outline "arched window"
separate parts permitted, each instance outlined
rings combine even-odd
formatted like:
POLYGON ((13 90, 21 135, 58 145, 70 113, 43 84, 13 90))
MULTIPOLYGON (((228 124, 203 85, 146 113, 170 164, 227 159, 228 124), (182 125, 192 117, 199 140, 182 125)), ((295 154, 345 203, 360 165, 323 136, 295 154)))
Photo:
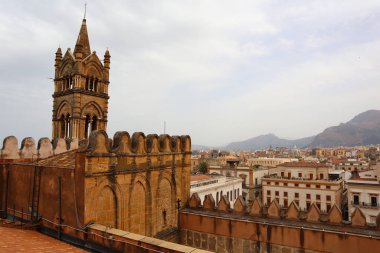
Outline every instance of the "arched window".
POLYGON ((93 116, 92 121, 91 127, 91 131, 93 131, 97 130, 97 126, 98 120, 97 116, 93 116))
POLYGON ((99 80, 95 79, 94 87, 94 91, 97 92, 98 90, 98 81, 99 80))
POLYGON ((217 192, 216 195, 216 203, 219 203, 219 192, 217 192))
POLYGON ((65 136, 66 138, 70 138, 71 136, 71 128, 70 124, 71 118, 70 114, 67 114, 65 122, 65 131, 66 129, 65 136))
POLYGON ((65 137, 65 129, 66 125, 65 124, 65 119, 63 114, 60 119, 60 136, 58 137, 63 138, 65 137))
POLYGON ((87 77, 86 79, 85 90, 89 90, 89 78, 87 77))
POLYGON ((70 79, 67 75, 66 79, 66 83, 65 90, 69 89, 70 85, 70 79))
POLYGON ((92 91, 93 91, 94 80, 92 78, 90 79, 89 90, 92 91))
POLYGON ((91 119, 89 115, 86 115, 85 126, 85 138, 88 138, 91 130, 90 131, 91 119))

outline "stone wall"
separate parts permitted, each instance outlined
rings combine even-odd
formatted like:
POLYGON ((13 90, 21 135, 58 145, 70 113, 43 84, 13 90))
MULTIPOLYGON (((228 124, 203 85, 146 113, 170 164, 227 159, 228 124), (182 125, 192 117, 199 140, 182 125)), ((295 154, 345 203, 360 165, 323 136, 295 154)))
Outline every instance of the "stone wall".
POLYGON ((191 143, 189 136, 150 135, 146 136, 142 133, 134 133, 131 138, 128 132, 117 132, 111 142, 104 131, 96 131, 91 135, 85 158, 85 201, 86 211, 85 222, 94 221, 101 224, 144 235, 156 236, 158 233, 178 227, 178 199, 181 203, 185 203, 189 200, 191 143))
POLYGON ((181 212, 181 242, 187 245, 217 252, 371 252, 371 249, 380 247, 380 233, 378 227, 368 227, 360 208, 355 211, 352 217, 352 223, 343 221, 341 212, 337 206, 333 207, 328 214, 322 214, 314 203, 307 212, 300 211, 294 202, 286 209, 281 209, 275 199, 268 207, 262 207, 260 202, 256 199, 251 206, 247 206, 241 197, 232 205, 225 196, 216 204, 211 195, 206 196, 202 207, 198 194, 193 194, 186 209, 181 212))
POLYGON ((55 139, 52 143, 48 137, 40 138, 36 146, 35 140, 31 137, 24 138, 21 142, 20 148, 16 136, 7 136, 3 141, 3 145, 0 151, 0 160, 7 160, 30 159, 35 160, 42 159, 65 152, 71 150, 78 149, 78 140, 76 139, 68 141, 64 139, 55 139))

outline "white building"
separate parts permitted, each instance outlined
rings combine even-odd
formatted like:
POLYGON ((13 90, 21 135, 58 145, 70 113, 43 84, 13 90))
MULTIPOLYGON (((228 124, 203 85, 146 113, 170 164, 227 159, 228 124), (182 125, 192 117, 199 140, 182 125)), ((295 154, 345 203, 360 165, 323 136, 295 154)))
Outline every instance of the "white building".
POLYGON ((212 194, 217 204, 221 198, 225 194, 232 204, 238 197, 238 196, 242 194, 242 184, 243 180, 240 178, 232 177, 228 177, 221 175, 194 175, 196 176, 191 176, 190 195, 197 192, 201 200, 202 204, 206 195, 212 194))
POLYGON ((360 208, 360 209, 366 217, 367 224, 368 223, 376 224, 376 218, 380 212, 380 198, 379 200, 380 192, 380 165, 377 165, 376 173, 377 177, 373 176, 354 178, 347 181, 348 199, 348 206, 349 216, 350 218, 356 208, 360 208))

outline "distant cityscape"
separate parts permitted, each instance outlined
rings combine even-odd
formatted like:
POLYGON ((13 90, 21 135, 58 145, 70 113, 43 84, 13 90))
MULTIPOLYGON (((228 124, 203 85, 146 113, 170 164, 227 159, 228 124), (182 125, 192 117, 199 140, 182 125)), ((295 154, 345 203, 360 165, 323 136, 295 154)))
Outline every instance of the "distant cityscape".
POLYGON ((241 191, 244 200, 249 206, 255 199, 259 199, 264 206, 269 206, 275 199, 281 208, 288 208, 293 201, 300 210, 307 211, 314 203, 321 213, 328 213, 335 204, 341 210, 344 219, 349 222, 357 206, 365 216, 367 225, 376 226, 376 220, 380 211, 379 197, 380 193, 380 166, 379 162, 380 154, 380 145, 374 145, 369 146, 306 149, 279 147, 253 151, 197 150, 192 150, 191 166, 193 175, 191 179, 191 193, 197 192, 203 201, 205 195, 211 194, 217 203, 224 194, 233 203, 241 191), (204 168, 208 168, 205 176, 201 177, 199 175, 204 168))

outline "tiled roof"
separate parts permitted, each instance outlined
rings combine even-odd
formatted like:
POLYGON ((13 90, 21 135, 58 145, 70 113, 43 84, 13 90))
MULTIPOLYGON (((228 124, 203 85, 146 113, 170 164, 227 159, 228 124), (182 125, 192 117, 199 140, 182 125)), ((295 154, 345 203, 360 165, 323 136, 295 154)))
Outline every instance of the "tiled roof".
POLYGON ((0 226, 0 233, 1 237, 0 242, 0 252, 27 252, 31 253, 38 252, 66 252, 85 253, 86 251, 60 241, 48 236, 42 234, 36 231, 31 230, 27 230, 5 227, 0 226))
POLYGON ((336 164, 343 163, 347 162, 347 159, 333 159, 332 158, 331 163, 336 164))
POLYGON ((286 167, 309 167, 313 168, 320 167, 328 167, 327 165, 323 163, 310 162, 306 162, 300 161, 302 162, 287 162, 279 165, 277 166, 286 167))
POLYGON ((40 160, 37 163, 37 165, 42 166, 48 166, 72 168, 76 167, 75 166, 75 156, 78 151, 79 150, 73 150, 66 152, 56 155, 40 160))

